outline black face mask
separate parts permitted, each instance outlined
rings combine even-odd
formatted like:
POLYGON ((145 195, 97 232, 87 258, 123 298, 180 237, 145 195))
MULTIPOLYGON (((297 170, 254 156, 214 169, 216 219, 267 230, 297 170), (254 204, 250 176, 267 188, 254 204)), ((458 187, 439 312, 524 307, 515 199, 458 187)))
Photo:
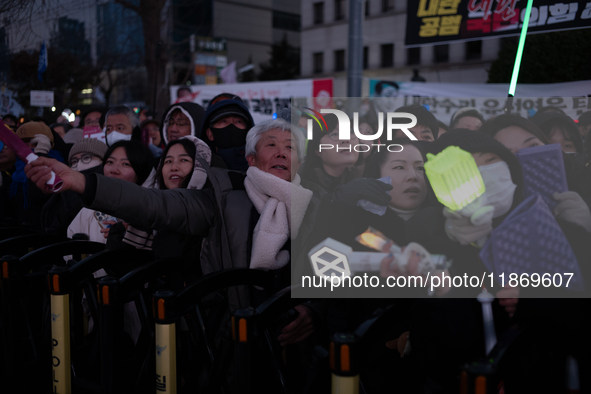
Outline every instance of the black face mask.
POLYGON ((237 147, 223 149, 218 149, 217 154, 222 158, 228 169, 232 170, 241 171, 246 171, 249 166, 245 156, 245 146, 237 147))
POLYGON ((213 132, 214 136, 213 144, 219 149, 227 149, 231 148, 242 147, 246 145, 246 140, 247 130, 238 128, 233 123, 223 128, 210 127, 210 130, 213 132))

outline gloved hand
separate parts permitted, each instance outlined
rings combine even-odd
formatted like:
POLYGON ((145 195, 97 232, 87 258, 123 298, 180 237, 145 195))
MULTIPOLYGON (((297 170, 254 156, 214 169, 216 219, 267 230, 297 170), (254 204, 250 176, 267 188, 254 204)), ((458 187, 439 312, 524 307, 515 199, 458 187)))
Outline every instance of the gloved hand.
POLYGON ((385 206, 389 205, 391 198, 388 192, 393 189, 391 185, 380 181, 376 179, 363 178, 352 181, 345 185, 337 187, 333 193, 333 201, 356 207, 359 200, 367 200, 381 206, 385 206))
POLYGON ((32 144, 36 144, 36 146, 33 151, 37 154, 41 153, 42 154, 47 154, 51 148, 51 142, 47 136, 42 134, 36 134, 34 138, 31 141, 32 144))
POLYGON ((492 215, 486 220, 481 220, 478 226, 471 223, 471 218, 460 215, 460 214, 445 207, 443 213, 446 218, 445 226, 445 230, 450 239, 458 242, 463 245, 468 245, 480 239, 489 235, 492 231, 492 215))
POLYGON ((571 191, 567 191, 562 193, 554 193, 553 197, 558 203, 555 207, 553 212, 556 218, 578 225, 586 230, 586 231, 591 233, 591 212, 587 205, 578 193, 571 191))

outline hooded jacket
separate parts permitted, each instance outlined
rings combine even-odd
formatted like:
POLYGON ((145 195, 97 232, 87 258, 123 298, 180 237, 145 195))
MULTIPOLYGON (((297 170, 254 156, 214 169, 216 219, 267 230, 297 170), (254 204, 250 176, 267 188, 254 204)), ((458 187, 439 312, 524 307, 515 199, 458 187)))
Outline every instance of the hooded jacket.
POLYGON ((182 102, 171 105, 166 111, 162 121, 161 136, 166 145, 169 142, 167 134, 168 124, 171 115, 175 110, 180 109, 184 115, 188 117, 191 123, 191 135, 201 139, 202 124, 204 119, 205 111, 201 105, 191 102, 182 102))

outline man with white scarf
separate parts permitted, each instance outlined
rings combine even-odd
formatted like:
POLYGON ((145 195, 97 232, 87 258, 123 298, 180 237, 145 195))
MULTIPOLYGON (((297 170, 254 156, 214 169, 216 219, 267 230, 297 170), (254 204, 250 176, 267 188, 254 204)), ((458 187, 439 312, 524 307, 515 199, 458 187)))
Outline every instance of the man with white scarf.
MULTIPOLYGON (((297 171, 304 155, 304 138, 302 132, 281 118, 263 122, 252 128, 247 135, 245 153, 250 167, 246 174, 237 172, 208 167, 208 185, 202 190, 175 189, 171 190, 146 189, 130 183, 94 174, 85 176, 54 160, 41 158, 26 168, 27 176, 43 190, 52 170, 64 181, 61 191, 72 190, 83 195, 83 200, 86 206, 147 228, 172 231, 205 237, 201 260, 201 264, 204 274, 220 269, 244 267, 272 270, 283 268, 290 262, 289 242, 297 237, 313 193, 301 186, 297 171), (223 185, 231 184, 230 192, 223 185)), ((295 343, 307 338, 313 331, 312 316, 309 308, 298 305, 299 317, 286 327, 279 338, 281 344, 295 343)), ((240 293, 231 302, 232 307, 244 307, 249 304, 240 293)))

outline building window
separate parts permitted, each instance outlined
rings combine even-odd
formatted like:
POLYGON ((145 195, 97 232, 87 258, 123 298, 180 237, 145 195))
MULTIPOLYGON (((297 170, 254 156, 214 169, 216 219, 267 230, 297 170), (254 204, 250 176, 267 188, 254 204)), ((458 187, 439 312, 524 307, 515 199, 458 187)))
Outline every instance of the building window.
POLYGON ((407 51, 407 65, 413 65, 420 64, 421 60, 421 49, 420 47, 416 47, 414 48, 408 48, 407 51))
POLYGON ((338 50, 334 51, 334 65, 335 63, 334 71, 344 71, 345 69, 345 50, 338 50))
POLYGON ((337 21, 345 19, 345 9, 344 11, 345 4, 345 0, 335 0, 335 21, 337 21))
POLYGON ((365 15, 366 17, 370 15, 370 0, 365 0, 365 15))
POLYGON ((313 3, 313 8, 314 24, 320 24, 324 23, 324 4, 323 2, 313 3))
POLYGON ((369 48, 367 46, 363 48, 363 69, 368 69, 369 52, 369 48))
POLYGON ((434 62, 437 63, 444 63, 449 62, 449 44, 444 44, 440 45, 435 45, 434 48, 434 62))
POLYGON ((382 13, 386 13, 390 12, 394 10, 394 0, 382 0, 382 13))
POLYGON ((481 59, 482 55, 482 42, 483 41, 480 40, 476 41, 472 41, 466 42, 466 55, 465 59, 468 60, 477 60, 481 59))
POLYGON ((286 30, 293 31, 300 31, 300 15, 289 13, 282 12, 278 11, 273 11, 272 16, 272 24, 273 28, 286 30))
POLYGON ((381 66, 382 68, 393 67, 394 61, 394 45, 392 44, 383 44, 385 45, 381 45, 381 66))
POLYGON ((320 52, 318 53, 314 53, 313 55, 314 69, 314 73, 323 73, 323 54, 324 53, 320 52))

